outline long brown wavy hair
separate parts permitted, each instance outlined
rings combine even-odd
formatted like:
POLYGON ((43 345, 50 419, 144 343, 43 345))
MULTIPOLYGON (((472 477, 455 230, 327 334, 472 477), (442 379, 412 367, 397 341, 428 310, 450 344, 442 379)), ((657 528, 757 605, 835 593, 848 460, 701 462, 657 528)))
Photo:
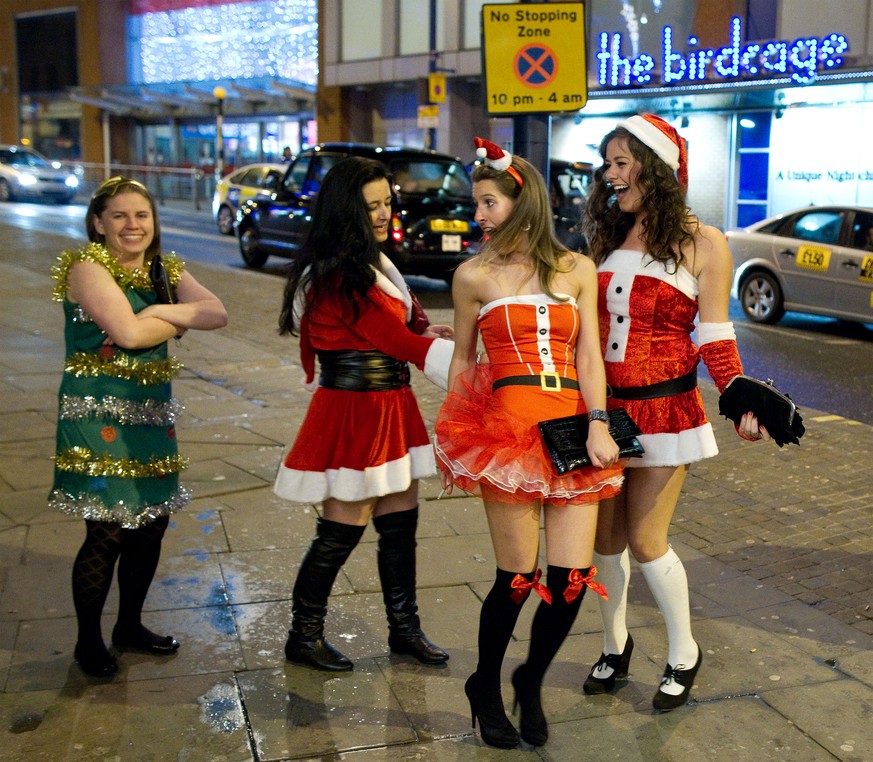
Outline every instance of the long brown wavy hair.
MULTIPOLYGON (((677 267, 683 263, 682 248, 693 240, 700 223, 691 213, 686 203, 684 192, 670 167, 650 148, 624 128, 617 127, 604 137, 599 148, 600 155, 605 161, 608 144, 614 139, 625 140, 632 157, 640 164, 636 181, 641 193, 641 210, 644 216, 641 226, 640 237, 646 248, 646 252, 656 260, 677 267)), ((635 215, 621 210, 615 200, 612 188, 605 178, 605 165, 595 171, 592 189, 588 197, 583 222, 583 229, 587 238, 588 254, 598 265, 624 242, 635 221, 635 215)))
POLYGON ((482 247, 480 254, 486 262, 522 249, 525 245, 543 292, 556 299, 551 289, 551 281, 556 273, 570 269, 560 261, 570 251, 555 238, 553 215, 548 193, 543 177, 532 165, 520 156, 512 155, 512 166, 521 176, 523 182, 520 186, 509 172, 495 169, 485 164, 478 165, 473 171, 472 180, 474 184, 486 180, 492 180, 503 194, 512 199, 514 203, 512 211, 508 218, 494 230, 482 247))

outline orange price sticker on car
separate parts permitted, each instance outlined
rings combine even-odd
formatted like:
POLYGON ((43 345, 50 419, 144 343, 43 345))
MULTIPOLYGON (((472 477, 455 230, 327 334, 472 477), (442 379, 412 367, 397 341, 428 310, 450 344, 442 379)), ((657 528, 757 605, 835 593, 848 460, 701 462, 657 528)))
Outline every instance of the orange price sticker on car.
POLYGON ((830 250, 822 247, 804 245, 799 248, 796 255, 796 263, 798 267, 821 272, 826 272, 828 269, 831 252, 830 250))
POLYGON ((864 257, 861 265, 860 280, 868 282, 873 282, 873 255, 868 255, 864 257))

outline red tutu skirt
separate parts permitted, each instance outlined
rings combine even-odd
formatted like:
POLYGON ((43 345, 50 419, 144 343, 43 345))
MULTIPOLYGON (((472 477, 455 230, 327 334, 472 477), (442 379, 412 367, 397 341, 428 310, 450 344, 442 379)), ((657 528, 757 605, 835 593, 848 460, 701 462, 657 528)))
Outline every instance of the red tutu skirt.
POLYGON ((602 469, 587 467, 558 475, 542 441, 537 425, 539 421, 585 411, 576 391, 551 392, 528 386, 504 386, 493 394, 490 366, 481 363, 459 376, 441 408, 435 426, 434 444, 438 466, 455 487, 488 500, 510 503, 529 503, 540 501, 555 505, 592 503, 615 495, 620 491, 623 480, 621 465, 602 469))

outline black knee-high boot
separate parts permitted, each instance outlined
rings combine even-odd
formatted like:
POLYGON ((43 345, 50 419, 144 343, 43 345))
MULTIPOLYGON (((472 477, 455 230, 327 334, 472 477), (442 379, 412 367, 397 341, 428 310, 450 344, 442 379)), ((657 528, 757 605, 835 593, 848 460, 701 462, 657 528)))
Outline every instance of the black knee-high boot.
POLYGON ((119 612, 112 636, 113 643, 119 650, 131 650, 160 655, 169 655, 179 649, 179 643, 170 635, 160 636, 143 626, 141 620, 142 610, 160 558, 162 540, 169 522, 167 515, 137 529, 123 529, 118 570, 119 594, 119 612))
POLYGON ((326 616, 328 599, 337 575, 364 533, 365 526, 346 525, 318 517, 316 534, 301 564, 293 590, 292 605, 292 624, 285 647, 286 658, 291 662, 305 664, 325 671, 344 671, 353 669, 353 663, 324 639, 324 621, 326 616))
POLYGON ((107 677, 118 671, 116 658, 107 650, 102 636, 101 615, 111 585, 115 566, 121 547, 121 528, 118 524, 86 520, 86 536, 73 564, 72 575, 73 599, 77 617, 78 633, 74 656, 83 671, 92 676, 107 677))
POLYGON ((373 524, 379 534, 377 561, 389 629, 388 645, 393 653, 412 655, 425 665, 443 664, 450 655, 429 641, 421 629, 416 596, 416 530, 418 518, 418 506, 410 510, 374 517, 373 524))
POLYGON ((514 748, 519 742, 519 734, 506 715, 501 692, 500 681, 502 663, 522 606, 529 596, 534 573, 522 574, 505 571, 498 568, 494 584, 482 604, 479 623, 477 670, 466 680, 465 691, 470 703, 474 726, 478 717, 482 739, 488 744, 500 748, 514 748), (518 577, 524 578, 524 585, 513 587, 513 581, 518 577))
POLYGON ((521 706, 520 727, 521 738, 533 746, 543 746, 548 738, 548 726, 541 705, 541 686, 546 672, 567 636, 578 614, 587 587, 583 581, 590 569, 579 570, 548 565, 547 570, 547 586, 551 594, 551 603, 541 602, 534 616, 527 662, 519 666, 512 675, 512 683, 516 693, 514 703, 521 706))

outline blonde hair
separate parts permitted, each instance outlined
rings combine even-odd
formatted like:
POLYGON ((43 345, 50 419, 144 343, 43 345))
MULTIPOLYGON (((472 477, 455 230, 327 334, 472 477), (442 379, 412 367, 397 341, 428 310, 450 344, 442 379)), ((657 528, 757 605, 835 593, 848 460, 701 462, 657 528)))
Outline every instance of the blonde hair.
POLYGON ((474 184, 487 180, 493 181, 501 194, 513 200, 513 208, 506 220, 492 232, 488 240, 484 242, 480 254, 485 262, 521 249, 526 245, 527 251, 543 292, 557 299, 551 288, 551 283, 556 273, 566 271, 560 260, 570 251, 555 238, 553 214, 548 192, 542 175, 528 162, 520 156, 512 155, 512 166, 518 173, 523 181, 520 185, 509 171, 495 169, 485 164, 478 165, 473 172, 472 179, 474 184))

